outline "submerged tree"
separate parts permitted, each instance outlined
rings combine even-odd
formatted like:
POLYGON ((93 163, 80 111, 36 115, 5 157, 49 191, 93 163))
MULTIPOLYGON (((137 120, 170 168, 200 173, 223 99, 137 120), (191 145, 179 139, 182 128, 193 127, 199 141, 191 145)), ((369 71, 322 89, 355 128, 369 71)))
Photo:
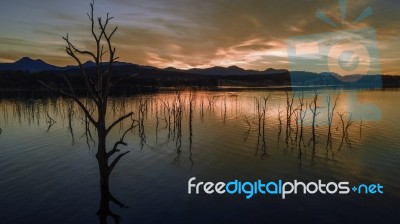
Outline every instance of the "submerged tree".
POLYGON ((99 216, 101 220, 110 216, 116 219, 118 217, 109 210, 108 205, 109 200, 116 202, 119 206, 124 206, 112 196, 109 190, 109 178, 111 173, 118 162, 128 151, 115 155, 121 151, 117 148, 121 145, 128 145, 124 140, 126 133, 134 128, 134 121, 132 118, 133 112, 124 115, 112 122, 108 123, 106 118, 108 101, 111 88, 116 82, 113 78, 113 63, 118 59, 115 55, 116 49, 111 41, 118 28, 115 27, 109 31, 108 26, 113 17, 109 17, 108 12, 104 21, 101 17, 94 18, 94 8, 93 3, 90 3, 91 11, 88 15, 91 25, 91 34, 94 41, 95 47, 94 51, 84 50, 78 49, 70 40, 68 34, 62 38, 67 42, 65 49, 67 54, 73 58, 79 65, 80 69, 80 73, 84 81, 88 96, 94 105, 94 112, 77 96, 68 78, 64 76, 65 80, 69 87, 69 91, 49 85, 41 81, 42 85, 59 93, 75 101, 93 126, 97 132, 97 150, 96 157, 98 162, 100 174, 100 184, 102 200, 99 212, 99 216), (115 126, 131 116, 132 125, 127 129, 119 141, 117 141, 111 149, 107 149, 107 136, 115 126), (95 61, 95 68, 90 70, 85 68, 81 60, 81 56, 89 57, 95 61), (107 59, 103 63, 103 58, 107 59))

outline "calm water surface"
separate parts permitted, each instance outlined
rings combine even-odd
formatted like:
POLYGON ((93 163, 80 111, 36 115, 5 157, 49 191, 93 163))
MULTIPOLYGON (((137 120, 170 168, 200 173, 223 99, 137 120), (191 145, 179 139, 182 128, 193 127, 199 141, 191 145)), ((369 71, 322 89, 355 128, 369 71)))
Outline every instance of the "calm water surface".
MULTIPOLYGON (((118 164, 111 175, 110 185, 112 194, 127 206, 125 209, 111 204, 111 210, 120 216, 123 223, 208 223, 261 221, 265 222, 300 221, 329 223, 366 221, 376 223, 398 220, 400 192, 400 134, 399 105, 400 90, 361 91, 349 90, 326 90, 319 94, 314 139, 311 125, 312 113, 308 109, 305 116, 302 139, 297 121, 298 115, 294 115, 289 129, 286 124, 286 93, 280 91, 266 92, 261 90, 230 92, 183 91, 179 94, 170 92, 114 99, 110 100, 108 119, 110 121, 129 111, 135 111, 135 117, 144 123, 126 134, 125 139, 129 146, 119 148, 130 151, 118 164), (242 181, 269 180, 332 181, 348 181, 352 184, 379 183, 384 186, 384 195, 289 195, 284 201, 278 196, 257 195, 248 200, 242 195, 187 195, 187 180, 194 176, 200 181, 231 181, 237 179, 242 181), (331 130, 332 141, 328 141, 327 108, 327 97, 332 98, 330 109, 338 95, 338 100, 335 108, 331 130), (265 106, 265 118, 259 130, 259 113, 265 106), (345 136, 339 114, 343 115, 344 124, 351 123, 345 136), (173 114, 174 108, 182 111, 178 118, 173 114), (262 99, 269 95, 266 107, 262 99)), ((0 100, 0 190, 0 223, 99 223, 97 213, 100 198, 97 161, 95 157, 96 147, 85 128, 85 118, 76 105, 62 98, 38 99, 23 98, 17 96, 0 100)), ((116 127, 107 139, 110 147, 118 140, 130 123, 128 119, 124 124, 116 127)), ((311 103, 315 92, 304 92, 304 102, 311 103)), ((298 108, 300 93, 295 93, 293 107, 298 108)), ((90 128, 92 135, 97 134, 90 128)))

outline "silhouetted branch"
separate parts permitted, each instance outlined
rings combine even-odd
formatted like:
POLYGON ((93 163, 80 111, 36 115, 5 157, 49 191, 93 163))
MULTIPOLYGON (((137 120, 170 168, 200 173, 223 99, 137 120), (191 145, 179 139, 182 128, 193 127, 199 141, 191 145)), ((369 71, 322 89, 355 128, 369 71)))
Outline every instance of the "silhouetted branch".
POLYGON ((109 167, 108 174, 111 174, 112 171, 120 159, 128 153, 131 151, 126 151, 126 152, 119 154, 112 162, 109 167))
POLYGON ((40 80, 39 81, 40 83, 47 88, 51 90, 59 93, 74 100, 80 107, 84 112, 85 114, 92 123, 92 124, 97 125, 97 123, 91 115, 89 111, 88 110, 79 99, 75 96, 69 93, 68 93, 61 89, 54 88, 48 85, 40 80))
POLYGON ((110 201, 111 201, 116 204, 121 208, 128 208, 128 206, 127 206, 117 199, 111 194, 111 192, 109 193, 110 201))
POLYGON ((138 126, 138 125, 139 124, 135 125, 134 126, 135 120, 132 119, 132 123, 130 127, 126 130, 125 131, 121 137, 120 140, 115 143, 113 149, 108 152, 107 155, 108 159, 110 157, 115 153, 121 151, 117 148, 120 144, 121 145, 127 146, 127 144, 125 141, 124 143, 124 139, 126 135, 126 134, 134 128, 138 126))
POLYGON ((108 128, 107 127, 106 134, 110 133, 108 132, 111 131, 113 127, 127 118, 132 116, 135 113, 131 112, 127 114, 123 116, 122 116, 111 124, 108 128))
POLYGON ((48 112, 46 114, 47 118, 47 122, 49 125, 47 131, 48 133, 50 129, 56 122, 53 118, 51 118, 48 112))
MULTIPOLYGON (((72 44, 69 40, 68 34, 67 33, 66 37, 61 37, 67 42, 66 53, 69 55, 73 58, 75 59, 75 60, 78 64, 80 68, 80 72, 84 79, 85 83, 85 84, 91 95, 97 106, 98 105, 99 107, 99 101, 100 103, 101 99, 96 89, 94 82, 86 72, 84 67, 82 63, 78 57, 75 54, 74 51, 77 51, 77 50, 72 44)), ((98 65, 97 61, 98 61, 96 58, 96 63, 97 67, 98 65)))

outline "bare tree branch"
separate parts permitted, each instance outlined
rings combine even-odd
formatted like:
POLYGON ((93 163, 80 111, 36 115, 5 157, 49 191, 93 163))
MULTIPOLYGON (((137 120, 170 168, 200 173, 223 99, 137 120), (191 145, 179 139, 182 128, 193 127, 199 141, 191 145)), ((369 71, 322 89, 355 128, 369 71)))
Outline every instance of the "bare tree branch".
POLYGON ((68 37, 68 33, 66 36, 67 37, 61 37, 67 42, 68 46, 67 45, 66 50, 67 54, 74 58, 75 60, 78 64, 80 68, 81 74, 83 76, 85 83, 86 87, 88 88, 89 92, 93 98, 93 99, 98 106, 99 104, 100 99, 101 101, 99 94, 97 94, 95 86, 93 81, 86 72, 81 61, 80 60, 71 49, 71 44, 68 37))
POLYGON ((108 174, 111 174, 112 171, 120 159, 124 156, 130 152, 131 151, 126 151, 126 152, 119 154, 113 161, 110 165, 109 167, 108 174))
POLYGON ((84 112, 85 114, 92 123, 93 125, 97 126, 97 122, 94 119, 91 114, 81 101, 75 96, 69 93, 68 93, 61 89, 54 88, 48 85, 40 80, 39 81, 40 83, 47 88, 53 91, 58 92, 63 95, 72 99, 77 103, 84 112))
POLYGON ((113 149, 108 152, 107 155, 108 158, 112 156, 115 153, 121 151, 117 148, 120 144, 121 145, 127 146, 127 144, 125 141, 124 143, 124 139, 126 135, 126 134, 134 128, 138 126, 138 125, 139 124, 135 125, 134 126, 135 120, 132 119, 132 123, 130 127, 126 130, 120 139, 120 140, 115 143, 113 149))
POLYGON ((131 112, 127 114, 123 116, 122 116, 111 124, 108 128, 107 127, 106 134, 110 133, 108 132, 111 131, 113 127, 127 118, 133 115, 135 113, 131 112))

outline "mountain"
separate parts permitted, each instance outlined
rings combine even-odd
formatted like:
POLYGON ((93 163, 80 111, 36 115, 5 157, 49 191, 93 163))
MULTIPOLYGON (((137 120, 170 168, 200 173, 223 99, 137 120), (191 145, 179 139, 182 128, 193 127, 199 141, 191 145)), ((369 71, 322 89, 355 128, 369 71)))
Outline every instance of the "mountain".
POLYGON ((279 69, 269 68, 264 71, 260 71, 260 73, 265 74, 277 74, 286 73, 289 71, 285 69, 279 69))
MULTIPOLYGON (((367 76, 354 75, 343 77, 337 74, 329 72, 321 73, 315 73, 311 72, 279 70, 271 68, 262 71, 248 70, 236 66, 224 67, 214 67, 202 69, 196 68, 185 70, 170 67, 162 69, 150 66, 146 66, 122 62, 115 62, 114 73, 113 77, 117 80, 124 79, 119 90, 135 90, 145 88, 154 89, 160 87, 192 86, 204 88, 214 88, 218 86, 260 87, 281 86, 294 86, 299 89, 305 86, 334 86, 354 88, 354 87, 365 88, 376 88, 378 86, 396 87, 400 86, 400 76, 394 77, 381 77, 381 75, 367 76)), ((64 77, 67 74, 72 85, 78 89, 84 89, 85 87, 78 66, 71 66, 59 67, 48 64, 41 60, 35 60, 25 57, 13 63, 6 63, 0 64, 0 89, 32 89, 43 88, 39 81, 45 81, 60 86, 62 89, 66 87, 64 77)), ((95 72, 95 62, 88 61, 83 64, 89 73, 95 72)))
POLYGON ((13 63, 0 63, 0 70, 12 70, 14 71, 19 70, 23 71, 36 72, 48 70, 59 70, 63 68, 59 67, 56 66, 52 65, 51 65, 39 59, 35 60, 32 59, 28 57, 24 57, 19 60, 13 63))
MULTIPOLYGON (((203 69, 199 68, 194 68, 186 70, 170 67, 162 69, 151 66, 146 66, 123 62, 116 61, 113 65, 118 67, 119 66, 128 67, 132 70, 156 70, 168 72, 173 72, 187 74, 212 75, 224 76, 237 75, 246 75, 269 74, 279 74, 289 72, 286 70, 278 70, 271 68, 269 68, 263 71, 250 70, 246 70, 237 66, 224 67, 218 66, 203 69)), ((39 59, 35 60, 28 57, 24 57, 19 60, 13 63, 0 63, 0 70, 25 71, 31 72, 52 71, 61 71, 77 69, 80 67, 76 65, 69 65, 64 67, 60 67, 49 64, 39 59)), ((94 67, 96 63, 92 61, 88 61, 82 64, 86 68, 94 67)), ((106 65, 107 61, 102 64, 106 65)))
POLYGON ((237 66, 224 67, 218 66, 214 66, 216 67, 207 68, 203 69, 195 68, 187 70, 182 70, 170 67, 169 67, 164 70, 173 71, 185 72, 193 74, 210 75, 221 75, 225 76, 230 75, 246 75, 267 74, 279 74, 288 72, 287 70, 281 69, 277 69, 269 68, 263 71, 251 70, 246 70, 237 66))
POLYGON ((207 68, 203 69, 195 68, 187 70, 182 70, 189 73, 207 75, 242 75, 249 74, 248 71, 236 66, 232 66, 225 68, 226 67, 216 66, 215 67, 207 68))
MULTIPOLYGON (((35 60, 28 57, 24 57, 20 59, 13 63, 0 63, 0 72, 1 70, 22 71, 34 72, 49 71, 59 71, 79 68, 79 66, 77 65, 69 65, 64 67, 60 67, 53 65, 47 63, 40 59, 35 60)), ((94 67, 96 63, 92 61, 88 61, 82 64, 86 68, 94 67)), ((132 65, 132 64, 124 62, 116 62, 115 61, 114 66, 121 66, 132 65)), ((105 61, 103 64, 106 65, 105 61)))

